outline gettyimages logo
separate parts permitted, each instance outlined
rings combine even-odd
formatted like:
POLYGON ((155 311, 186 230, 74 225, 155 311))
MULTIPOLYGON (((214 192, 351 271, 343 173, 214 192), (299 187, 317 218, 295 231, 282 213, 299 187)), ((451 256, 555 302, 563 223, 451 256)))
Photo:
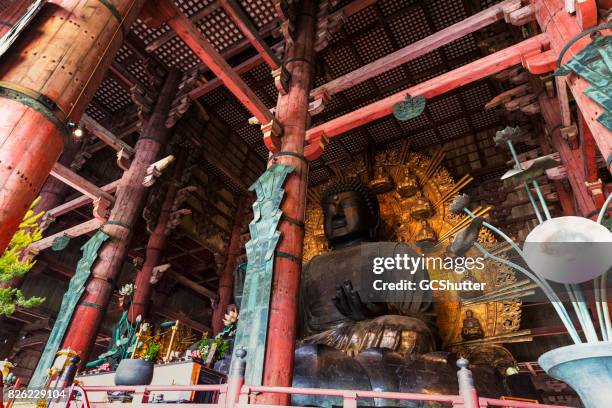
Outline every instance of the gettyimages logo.
POLYGON ((470 280, 440 279, 431 279, 425 271, 433 270, 450 272, 462 275, 467 272, 474 270, 483 270, 485 266, 483 257, 438 257, 414 256, 407 254, 398 254, 394 257, 374 257, 372 264, 372 273, 379 278, 372 281, 372 290, 379 292, 410 291, 430 291, 446 290, 461 291, 484 290, 486 283, 481 283, 470 280), (409 277, 401 277, 402 273, 409 277), (419 276, 415 276, 420 271, 419 276))
POLYGON ((398 254, 393 257, 374 257, 372 271, 376 275, 382 274, 387 270, 402 270, 412 274, 421 269, 429 269, 452 271, 461 274, 474 269, 481 270, 485 268, 484 257, 427 257, 423 255, 417 256, 412 256, 408 254, 398 254))

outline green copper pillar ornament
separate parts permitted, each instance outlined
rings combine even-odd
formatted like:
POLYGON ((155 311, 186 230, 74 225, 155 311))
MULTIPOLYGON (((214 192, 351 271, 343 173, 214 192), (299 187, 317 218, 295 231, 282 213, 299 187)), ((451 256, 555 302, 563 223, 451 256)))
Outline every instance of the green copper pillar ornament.
POLYGON ((288 174, 294 171, 294 167, 279 164, 271 167, 250 187, 250 191, 256 191, 257 199, 253 205, 254 220, 249 224, 251 238, 245 245, 248 262, 246 273, 234 350, 246 349, 246 363, 245 384, 252 385, 261 385, 262 381, 271 293, 273 272, 274 253, 280 238, 280 233, 277 229, 282 213, 280 206, 285 193, 283 185, 288 174))
POLYGON ((62 341, 67 328, 70 323, 75 308, 85 289, 86 284, 91 273, 91 269, 98 256, 99 247, 110 237, 102 231, 97 231, 81 248, 82 256, 77 265, 74 276, 71 278, 68 289, 63 298, 60 309, 55 323, 35 371, 29 383, 29 387, 44 387, 48 378, 47 372, 51 368, 62 341))
MULTIPOLYGON (((597 37, 586 47, 553 74, 557 76, 564 76, 572 72, 580 76, 592 85, 583 92, 587 96, 603 108, 603 112, 597 119, 603 126, 612 131, 612 36, 606 36, 602 35, 597 37)), ((593 31, 598 31, 604 28, 610 28, 610 24, 606 26, 593 28, 584 32, 588 34, 593 31)), ((562 54, 558 60, 561 60, 562 54)))

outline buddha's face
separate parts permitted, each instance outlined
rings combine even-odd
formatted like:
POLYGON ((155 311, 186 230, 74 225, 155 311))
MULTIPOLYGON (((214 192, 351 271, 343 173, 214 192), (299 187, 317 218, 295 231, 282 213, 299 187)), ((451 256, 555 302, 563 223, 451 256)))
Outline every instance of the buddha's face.
POLYGON ((358 193, 349 191, 330 196, 323 204, 324 218, 324 230, 326 239, 332 247, 337 247, 348 246, 352 243, 369 238, 371 223, 370 216, 367 205, 358 193))

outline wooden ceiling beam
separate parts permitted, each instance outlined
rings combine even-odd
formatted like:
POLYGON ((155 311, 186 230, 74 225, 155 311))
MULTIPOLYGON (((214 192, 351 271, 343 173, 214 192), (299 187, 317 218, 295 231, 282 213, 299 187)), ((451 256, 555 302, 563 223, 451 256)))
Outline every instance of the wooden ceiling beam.
MULTIPOLYGON (((214 12, 222 6, 216 0, 211 3, 198 12, 189 17, 189 20, 195 24, 197 24, 201 20, 214 12)), ((172 31, 169 31, 158 37, 158 38, 150 43, 144 48, 147 52, 151 53, 163 45, 177 36, 176 32, 172 31)))
POLYGON ((154 308, 154 313, 166 319, 172 320, 174 321, 178 320, 181 324, 201 333, 212 333, 212 329, 209 327, 203 324, 193 320, 183 315, 170 310, 157 308, 154 308))
MULTIPOLYGON (((214 78, 189 92, 189 96, 192 100, 196 100, 200 97, 223 85, 222 81, 218 78, 214 78)), ((251 70, 258 66, 262 63, 262 57, 258 54, 240 64, 233 68, 237 74, 242 74, 251 70)))
POLYGON ((387 72, 443 46, 490 25, 504 19, 504 9, 516 0, 506 0, 471 16, 463 20, 381 58, 321 86, 312 91, 311 95, 318 95, 325 91, 331 96, 383 73, 387 72))
POLYGON ((252 22, 250 18, 243 10, 240 4, 235 0, 218 0, 224 11, 243 34, 251 45, 255 48, 260 56, 268 65, 273 70, 280 68, 280 61, 268 45, 252 22))
POLYGON ((193 23, 169 0, 161 0, 150 7, 155 7, 155 10, 176 33, 203 63, 209 67, 224 84, 251 113, 258 119, 261 124, 271 124, 274 118, 266 106, 231 67, 219 53, 211 43, 207 40, 193 23))
POLYGON ((122 150, 132 156, 135 152, 134 148, 133 148, 112 133, 88 115, 83 113, 80 123, 84 127, 95 136, 116 151, 120 151, 122 150))
POLYGON ((202 286, 188 278, 178 273, 171 270, 169 275, 180 284, 194 291, 199 294, 208 298, 216 302, 218 299, 218 295, 211 290, 202 286))
MULTIPOLYGON (((376 3, 378 0, 355 0, 334 13, 329 19, 333 19, 341 15, 347 18, 355 14, 376 3)), ((190 92, 189 96, 194 100, 217 88, 224 84, 216 78, 194 89, 190 92)), ((263 58, 259 53, 253 57, 235 67, 236 73, 241 74, 250 70, 264 62, 263 58)), ((222 52, 223 58, 228 59, 247 49, 250 44, 248 40, 243 40, 228 48, 222 52)), ((276 22, 273 24, 268 24, 262 27, 259 31, 260 37, 264 38, 272 33, 276 28, 276 22)), ((281 41, 271 47, 274 51, 281 50, 284 46, 284 41, 281 41)))
POLYGON ((104 223, 96 218, 90 220, 44 238, 29 245, 27 250, 33 253, 37 253, 52 246, 54 240, 62 236, 66 235, 71 238, 74 238, 86 234, 99 228, 104 223))
MULTIPOLYGON (((58 206, 46 212, 47 215, 55 218, 59 216, 67 213, 84 206, 92 202, 92 198, 86 195, 81 196, 76 198, 58 206)), ((104 192, 109 194, 113 194, 116 190, 119 184, 120 179, 99 188, 104 192)))
POLYGON ((541 34, 453 70, 394 94, 386 98, 314 127, 308 130, 306 138, 311 146, 305 150, 310 159, 320 156, 322 149, 315 149, 323 137, 331 138, 384 117, 390 115, 395 104, 404 101, 408 95, 413 97, 421 95, 428 99, 435 97, 484 78, 510 67, 521 63, 524 56, 529 54, 540 52, 542 48, 548 45, 548 36, 541 34))
POLYGON ((92 199, 96 199, 103 197, 112 203, 115 201, 114 197, 106 192, 102 189, 66 167, 58 162, 56 162, 51 171, 52 176, 92 199))

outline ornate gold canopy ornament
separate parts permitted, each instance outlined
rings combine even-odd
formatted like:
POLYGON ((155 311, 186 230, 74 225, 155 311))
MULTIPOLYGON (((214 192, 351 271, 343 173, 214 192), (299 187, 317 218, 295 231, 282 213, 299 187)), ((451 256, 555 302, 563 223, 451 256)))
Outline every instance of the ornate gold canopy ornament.
MULTIPOLYGON (((471 218, 466 215, 454 213, 449 210, 450 202, 472 178, 467 176, 455 183, 446 169, 441 166, 444 152, 438 151, 433 156, 412 152, 405 145, 398 149, 389 149, 376 153, 371 164, 364 156, 358 156, 350 166, 337 173, 347 177, 359 177, 376 192, 380 204, 381 222, 379 237, 381 241, 405 242, 419 253, 429 257, 444 257, 455 235, 469 225, 471 218)), ((521 302, 519 298, 474 303, 474 298, 513 284, 516 280, 515 273, 508 267, 490 260, 484 260, 485 267, 481 270, 474 269, 469 273, 456 273, 429 268, 430 279, 448 279, 459 283, 464 280, 486 283, 484 293, 461 293, 457 291, 433 291, 437 324, 445 349, 465 353, 469 340, 462 337, 466 312, 473 321, 469 322, 473 327, 480 326, 483 336, 478 342, 480 347, 487 344, 500 344, 509 335, 519 329, 521 314, 521 302), (464 299, 472 299, 469 305, 464 304, 464 299)), ((307 262, 316 256, 328 251, 323 229, 323 214, 318 198, 326 187, 335 182, 336 178, 322 185, 310 189, 306 212, 306 230, 303 260, 307 262)), ((489 231, 482 228, 477 241, 486 248, 495 248, 498 242, 489 231)), ((476 258, 482 255, 473 247, 464 256, 476 258)), ((477 208, 472 212, 484 217, 490 208, 477 208)), ((527 342, 530 337, 520 336, 527 342)))

